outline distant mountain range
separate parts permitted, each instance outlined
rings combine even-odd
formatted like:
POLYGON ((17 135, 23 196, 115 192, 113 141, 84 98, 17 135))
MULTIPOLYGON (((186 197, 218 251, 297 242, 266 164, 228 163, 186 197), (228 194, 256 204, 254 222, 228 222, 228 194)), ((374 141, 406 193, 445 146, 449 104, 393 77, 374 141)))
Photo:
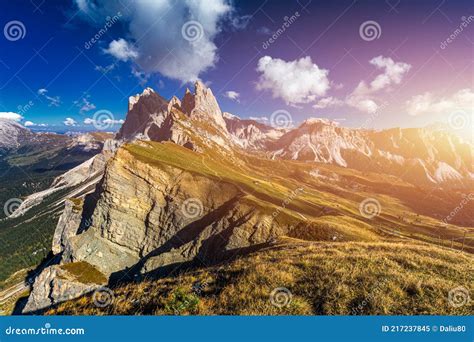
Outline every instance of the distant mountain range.
MULTIPOLYGON (((51 249, 55 256, 48 265, 37 270, 31 292, 22 312, 39 312, 72 299, 93 293, 105 286, 115 288, 129 282, 135 283, 144 278, 160 278, 176 271, 221 265, 231 265, 230 260, 243 256, 250 258, 262 248, 278 248, 276 241, 285 241, 285 254, 295 242, 326 243, 342 251, 354 243, 367 253, 381 244, 406 243, 412 251, 428 244, 437 252, 445 244, 465 252, 474 253, 474 241, 465 238, 472 232, 474 222, 469 213, 474 209, 473 202, 467 201, 455 215, 450 214, 474 189, 472 156, 473 148, 450 133, 433 129, 391 129, 380 131, 345 128, 325 119, 309 119, 294 129, 276 128, 222 112, 211 90, 198 81, 193 92, 187 89, 181 100, 174 96, 169 102, 150 88, 130 98, 127 118, 115 138, 106 140, 102 152, 57 179, 44 196, 32 194, 12 216, 19 219, 53 198, 57 188, 68 191, 60 196, 64 209, 54 232, 51 249)), ((436 275, 448 283, 454 280, 442 272, 436 275)), ((446 312, 433 307, 429 313, 446 312)))
POLYGON ((197 143, 192 140, 192 134, 186 133, 186 124, 190 121, 199 121, 200 125, 193 126, 201 135, 228 149, 238 147, 251 151, 264 152, 273 159, 284 159, 333 164, 362 171, 391 174, 418 185, 435 186, 472 186, 474 181, 472 146, 450 132, 434 128, 395 128, 378 131, 340 127, 339 124, 325 119, 307 119, 298 127, 292 129, 274 128, 252 120, 244 120, 230 113, 222 113, 211 90, 205 87, 201 82, 197 82, 194 94, 187 90, 182 100, 174 97, 168 102, 148 87, 142 94, 131 98, 127 119, 116 139, 143 139, 155 141, 172 141, 178 144, 192 148, 197 143))

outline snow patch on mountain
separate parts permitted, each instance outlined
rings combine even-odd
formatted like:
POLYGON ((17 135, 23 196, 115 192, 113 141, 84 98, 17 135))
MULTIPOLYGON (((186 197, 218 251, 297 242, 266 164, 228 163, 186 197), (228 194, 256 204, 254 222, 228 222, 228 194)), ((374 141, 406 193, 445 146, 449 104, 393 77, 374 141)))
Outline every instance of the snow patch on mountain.
POLYGON ((438 167, 436 170, 434 174, 434 178, 437 182, 441 183, 445 182, 462 180, 463 176, 451 166, 444 162, 440 162, 438 163, 438 167))

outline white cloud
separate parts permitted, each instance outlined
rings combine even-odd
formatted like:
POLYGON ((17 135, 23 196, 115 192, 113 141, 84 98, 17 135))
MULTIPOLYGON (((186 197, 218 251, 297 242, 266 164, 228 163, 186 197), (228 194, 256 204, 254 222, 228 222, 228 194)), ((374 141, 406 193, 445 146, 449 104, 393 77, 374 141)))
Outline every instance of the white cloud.
POLYGON ((63 120, 63 124, 67 126, 75 126, 77 125, 77 121, 76 121, 72 118, 66 118, 64 122, 63 120))
POLYGON ((97 65, 95 66, 95 70, 105 74, 110 72, 111 71, 115 68, 115 64, 110 64, 105 66, 97 65))
POLYGON ((92 118, 87 118, 84 120, 84 124, 89 125, 94 125, 97 123, 101 124, 101 125, 105 124, 108 125, 123 124, 124 122, 124 120, 123 119, 117 120, 109 118, 102 120, 99 122, 98 122, 92 118))
POLYGON ((263 26, 257 29, 257 33, 263 35, 270 35, 274 32, 268 28, 269 27, 263 26))
POLYGON ((380 56, 371 59, 369 63, 384 71, 378 75, 370 84, 370 88, 372 92, 376 91, 381 90, 393 84, 400 84, 403 78, 406 74, 411 69, 411 65, 406 63, 400 62, 394 62, 391 58, 380 56))
POLYGON ((234 91, 226 91, 224 94, 224 96, 228 98, 237 102, 239 102, 240 94, 238 92, 234 91))
POLYGON ((47 127, 48 125, 43 123, 37 124, 31 121, 25 121, 24 126, 27 127, 47 127))
POLYGON ((260 117, 254 117, 253 116, 249 117, 250 120, 259 121, 266 122, 270 119, 269 118, 264 116, 260 117))
POLYGON ((182 1, 171 1, 167 0, 153 1, 130 1, 123 5, 119 2, 104 0, 76 0, 77 7, 85 14, 84 18, 93 24, 95 20, 102 23, 104 17, 116 15, 119 10, 122 14, 120 20, 128 30, 125 34, 127 39, 120 38, 111 42, 106 50, 110 54, 123 61, 130 60, 136 64, 144 73, 151 73, 158 72, 167 77, 185 82, 197 80, 201 73, 213 67, 218 60, 217 49, 214 40, 224 26, 220 24, 227 19, 226 28, 239 28, 246 22, 245 18, 236 18, 230 0, 182 1), (200 39, 194 40, 185 39, 182 33, 183 25, 190 21, 194 21, 200 24, 194 27, 198 30, 200 39))
POLYGON ((346 104, 355 108, 363 112, 369 113, 371 114, 376 113, 379 108, 379 104, 374 100, 373 99, 356 96, 351 96, 347 98, 346 104))
POLYGON ((136 77, 139 81, 141 86, 143 86, 148 82, 149 76, 149 75, 144 72, 138 70, 134 67, 132 67, 132 75, 136 77))
POLYGON ((0 119, 4 119, 16 121, 20 121, 24 118, 21 115, 13 112, 0 112, 0 119))
POLYGON ((353 91, 353 92, 348 95, 345 100, 346 105, 353 107, 363 112, 374 113, 378 110, 379 106, 375 100, 374 90, 370 88, 363 80, 358 85, 353 91))
POLYGON ((86 96, 77 101, 74 101, 74 104, 79 108, 79 112, 82 114, 90 111, 96 109, 96 106, 88 100, 89 96, 87 94, 86 96))
POLYGON ((341 100, 331 96, 330 97, 326 97, 321 99, 314 105, 313 104, 313 108, 319 109, 323 109, 323 108, 340 106, 344 104, 344 101, 341 100))
POLYGON ((464 110, 462 111, 473 112, 474 110, 474 93, 472 89, 466 88, 458 91, 450 96, 441 98, 442 99, 437 98, 431 93, 427 92, 423 94, 414 96, 406 102, 406 106, 407 110, 410 115, 435 114, 449 114, 455 111, 464 110))
POLYGON ((61 103, 60 97, 58 96, 51 96, 47 95, 48 91, 48 90, 44 88, 40 88, 37 92, 39 95, 44 97, 48 102, 48 106, 50 106, 59 107, 61 103))
POLYGON ((257 86, 257 90, 270 90, 274 98, 281 98, 288 104, 292 105, 306 103, 314 101, 318 97, 324 96, 330 87, 330 82, 328 78, 328 70, 322 69, 312 62, 311 57, 307 56, 298 60, 290 61, 286 61, 268 56, 260 58, 258 64, 257 71, 261 73, 257 86))
POLYGON ((104 52, 113 56, 121 61, 133 60, 138 57, 138 53, 132 45, 122 38, 111 41, 108 48, 103 50, 104 52))
POLYGON ((368 85, 365 81, 361 81, 351 94, 346 99, 346 104, 368 113, 375 113, 379 108, 378 99, 376 93, 391 86, 400 84, 404 76, 408 73, 411 68, 411 65, 401 62, 396 62, 392 59, 387 57, 377 56, 368 62, 384 72, 378 74, 368 85))
POLYGON ((368 62, 373 65, 378 69, 382 70, 369 84, 365 81, 360 81, 353 91, 346 96, 345 99, 337 99, 330 97, 321 100, 312 107, 317 108, 322 108, 338 106, 344 104, 348 106, 356 108, 360 111, 372 114, 378 111, 380 107, 380 102, 379 93, 383 90, 388 90, 390 86, 400 84, 404 77, 409 71, 411 69, 411 65, 403 62, 396 62, 390 58, 381 56, 377 56, 368 62))

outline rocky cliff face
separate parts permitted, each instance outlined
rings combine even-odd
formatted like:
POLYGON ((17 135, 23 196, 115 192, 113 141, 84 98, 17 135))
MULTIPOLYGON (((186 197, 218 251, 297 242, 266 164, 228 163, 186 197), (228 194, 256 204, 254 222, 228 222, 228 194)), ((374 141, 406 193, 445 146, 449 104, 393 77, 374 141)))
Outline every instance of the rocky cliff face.
POLYGON ((167 101, 150 88, 146 88, 141 95, 138 94, 129 98, 129 104, 127 117, 118 134, 116 139, 132 140, 136 138, 148 139, 148 132, 153 126, 161 127, 168 114, 168 101, 167 101))
POLYGON ((78 263, 62 266, 56 265, 46 268, 39 276, 34 283, 33 288, 23 312, 28 313, 34 312, 71 299, 76 298, 82 295, 93 291, 99 288, 106 283, 107 279, 91 266, 84 263, 78 263))
POLYGON ((67 248, 69 248, 69 239, 77 234, 82 220, 83 199, 67 199, 64 206, 64 210, 59 220, 53 237, 52 248, 52 252, 56 255, 63 252, 67 248))
MULTIPOLYGON (((53 251, 61 254, 61 265, 85 263, 107 277, 125 270, 146 274, 167 267, 186 262, 205 264, 220 260, 240 249, 267 242, 277 236, 288 233, 291 224, 277 224, 269 209, 259 210, 242 189, 236 185, 170 165, 163 164, 159 166, 131 152, 128 147, 133 145, 124 145, 108 163, 102 182, 93 195, 98 199, 90 219, 91 223, 84 232, 78 233, 81 220, 77 207, 80 203, 69 201, 57 227, 53 244, 53 251)), ((30 312, 63 300, 77 290, 76 297, 91 290, 89 283, 79 287, 80 281, 73 276, 64 277, 59 284, 53 281, 59 271, 58 264, 47 268, 36 281, 24 312, 30 312), (67 289, 67 294, 55 293, 60 286, 67 289)))
POLYGON ((92 218, 93 223, 87 232, 69 239, 71 248, 65 252, 64 258, 73 261, 86 261, 107 275, 141 263, 143 273, 174 263, 192 260, 197 257, 202 261, 216 260, 230 250, 247 246, 253 243, 264 242, 270 238, 270 215, 266 218, 257 212, 243 200, 243 193, 234 185, 220 182, 169 166, 157 168, 134 157, 125 148, 119 150, 107 169, 100 192, 100 196, 92 218), (268 233, 255 234, 260 228, 268 233), (247 238, 253 234, 253 241, 247 238))

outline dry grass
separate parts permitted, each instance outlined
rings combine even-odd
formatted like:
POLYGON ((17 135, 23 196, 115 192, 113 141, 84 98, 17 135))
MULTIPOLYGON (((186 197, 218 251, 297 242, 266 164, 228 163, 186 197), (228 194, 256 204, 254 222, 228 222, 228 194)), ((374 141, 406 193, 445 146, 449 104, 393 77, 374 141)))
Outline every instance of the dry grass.
POLYGON ((76 280, 85 284, 96 284, 100 285, 107 282, 107 278, 99 271, 94 267, 88 263, 80 261, 82 262, 77 262, 65 264, 61 265, 61 268, 66 271, 73 276, 76 280))
POLYGON ((65 303, 51 310, 47 314, 100 315, 132 315, 136 314, 155 315, 177 314, 222 315, 413 315, 421 314, 435 315, 472 315, 474 311, 474 301, 459 307, 450 306, 447 295, 451 289, 462 286, 472 293, 474 288, 474 258, 470 255, 424 244, 414 244, 373 242, 317 243, 284 238, 274 246, 218 267, 194 270, 158 280, 148 280, 135 284, 126 284, 114 288, 115 298, 113 304, 105 308, 98 308, 93 305, 90 295, 65 303), (270 297, 273 289, 282 287, 287 288, 293 295, 288 306, 278 307, 271 304, 270 297))

